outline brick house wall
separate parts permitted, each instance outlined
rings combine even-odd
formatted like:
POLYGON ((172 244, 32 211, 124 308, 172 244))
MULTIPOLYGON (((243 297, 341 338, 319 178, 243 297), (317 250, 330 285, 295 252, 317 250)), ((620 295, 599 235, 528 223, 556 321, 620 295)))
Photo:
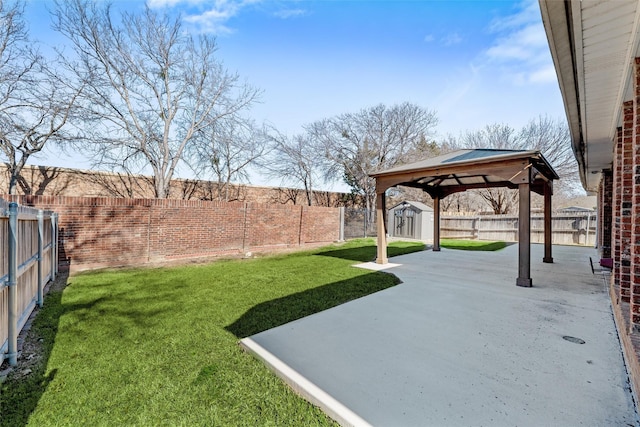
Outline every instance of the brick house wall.
POLYGON ((635 132, 634 131, 634 121, 635 115, 634 106, 632 101, 628 101, 623 104, 623 134, 621 166, 620 228, 620 236, 619 240, 620 250, 620 281, 621 297, 623 301, 630 302, 631 286, 631 248, 632 228, 633 166, 633 156, 632 156, 635 132))
POLYGON ((268 205, 259 203, 164 199, 134 199, 95 197, 91 198, 55 196, 3 196, 24 205, 55 211, 59 216, 59 260, 63 269, 66 265, 73 271, 104 267, 130 266, 181 259, 193 259, 297 248, 330 243, 339 238, 340 216, 338 208, 285 205, 268 205))
POLYGON ((610 277, 610 293, 614 317, 618 329, 626 364, 629 371, 634 394, 640 397, 640 58, 636 58, 633 65, 633 99, 622 103, 622 127, 618 129, 614 144, 611 170, 603 170, 599 191, 598 213, 600 220, 599 226, 601 255, 605 257, 610 254, 613 259, 613 270, 610 277))
POLYGON ((599 227, 599 248, 601 249, 603 258, 612 258, 612 224, 613 188, 613 178, 612 171, 607 170, 603 172, 603 179, 601 184, 599 205, 601 206, 601 213, 598 217, 600 222, 599 227))

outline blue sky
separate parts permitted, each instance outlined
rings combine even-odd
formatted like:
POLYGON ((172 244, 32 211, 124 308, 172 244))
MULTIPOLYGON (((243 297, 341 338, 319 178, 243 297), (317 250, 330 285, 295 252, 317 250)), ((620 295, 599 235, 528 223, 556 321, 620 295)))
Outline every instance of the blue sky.
MULTIPOLYGON (((342 113, 354 111, 381 103, 388 105, 408 101, 436 111, 439 118, 438 136, 457 135, 466 129, 476 129, 492 123, 505 123, 517 128, 539 115, 564 118, 564 109, 536 1, 369 1, 151 0, 149 6, 182 14, 189 31, 215 33, 218 38, 220 59, 230 68, 264 91, 261 104, 254 107, 253 116, 259 121, 266 120, 282 132, 292 135, 301 131, 304 124, 342 113)), ((49 30, 48 1, 31 1, 27 11, 32 37, 52 43, 64 42, 49 30)), ((35 163, 67 162, 64 155, 41 156, 35 163)), ((143 2, 116 2, 116 7, 142 8, 143 2)))

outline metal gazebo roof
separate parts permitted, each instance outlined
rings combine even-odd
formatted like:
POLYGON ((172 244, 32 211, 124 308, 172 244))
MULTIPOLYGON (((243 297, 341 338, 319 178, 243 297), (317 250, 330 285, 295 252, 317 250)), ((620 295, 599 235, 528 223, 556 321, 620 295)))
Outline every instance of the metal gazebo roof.
POLYGON ((400 185, 422 189, 432 196, 444 197, 453 193, 478 188, 501 187, 518 188, 518 184, 530 182, 532 192, 544 194, 544 184, 559 177, 540 151, 481 149, 469 149, 456 151, 435 157, 377 172, 371 174, 377 181, 377 191, 379 192, 396 185, 400 185), (531 168, 531 174, 525 173, 531 168))

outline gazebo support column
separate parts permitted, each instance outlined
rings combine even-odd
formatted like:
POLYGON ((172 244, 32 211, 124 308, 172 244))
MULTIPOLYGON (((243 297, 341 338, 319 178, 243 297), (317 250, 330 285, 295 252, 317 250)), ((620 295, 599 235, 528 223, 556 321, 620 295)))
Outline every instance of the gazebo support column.
POLYGON ((544 254, 543 263, 553 263, 552 250, 552 193, 551 182, 548 182, 544 187, 544 254))
POLYGON ((519 272, 516 285, 523 287, 532 287, 532 280, 530 276, 530 188, 529 183, 519 184, 519 218, 518 233, 519 255, 519 272))
POLYGON ((381 264, 388 264, 387 251, 387 247, 385 223, 385 192, 377 193, 376 204, 377 213, 376 217, 377 227, 377 254, 376 263, 381 264))
POLYGON ((440 196, 434 196, 433 199, 434 222, 433 239, 433 251, 440 251, 440 196))

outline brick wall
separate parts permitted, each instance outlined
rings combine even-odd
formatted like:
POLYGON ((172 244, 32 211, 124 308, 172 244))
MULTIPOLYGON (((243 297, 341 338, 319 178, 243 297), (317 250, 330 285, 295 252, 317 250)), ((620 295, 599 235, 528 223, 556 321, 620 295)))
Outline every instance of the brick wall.
POLYGON ((622 173, 622 128, 618 127, 614 149, 614 154, 613 159, 614 163, 612 168, 613 176, 613 190, 612 201, 613 199, 612 216, 613 220, 612 227, 612 254, 614 266, 611 276, 611 283, 617 297, 616 302, 622 299, 620 286, 621 266, 621 247, 620 242, 621 220, 622 173))
POLYGON ((640 225, 638 222, 638 217, 640 213, 640 183, 638 179, 640 175, 638 171, 640 168, 640 64, 640 58, 636 58, 634 62, 633 107, 633 143, 630 151, 632 168, 630 185, 632 198, 631 221, 631 265, 630 278, 631 282, 630 297, 630 309, 631 327, 635 332, 640 332, 640 225))
MULTIPOLYGON (((29 195, 135 198, 154 198, 153 181, 151 177, 139 175, 130 175, 114 173, 63 168, 27 165, 22 170, 16 194, 29 195)), ((214 181, 175 179, 171 181, 169 198, 188 200, 226 200, 272 204, 308 205, 307 195, 304 190, 280 187, 268 187, 238 184, 231 184, 228 191, 228 198, 220 197, 227 192, 214 181)), ((359 203, 359 199, 351 194, 325 191, 314 191, 312 197, 312 206, 350 206, 359 203)), ((0 194, 8 193, 9 173, 7 166, 0 163, 0 194)))
POLYGON ((614 143, 613 163, 611 171, 604 171, 601 184, 601 195, 599 209, 600 217, 605 221, 600 227, 603 247, 609 235, 611 240, 611 251, 614 262, 611 280, 610 292, 614 317, 622 345, 625 361, 630 374, 631 384, 635 397, 640 396, 640 58, 636 58, 633 65, 633 99, 622 104, 622 128, 619 128, 614 143), (608 219, 607 205, 610 200, 612 205, 611 218, 608 219))
POLYGON ((623 117, 622 168, 621 174, 622 184, 622 190, 620 202, 621 206, 620 245, 620 281, 621 297, 624 302, 629 302, 631 295, 631 251, 632 223, 633 175, 633 160, 634 130, 633 132, 635 114, 632 101, 623 102, 623 117))
POLYGON ((63 266, 67 264, 72 271, 103 267, 141 265, 152 262, 230 255, 295 248, 332 242, 339 238, 339 208, 333 208, 236 202, 219 202, 192 200, 158 199, 123 199, 100 197, 91 198, 50 196, 16 196, 12 199, 21 204, 54 211, 59 214, 60 248, 60 261, 63 266))
POLYGON ((600 231, 599 235, 601 238, 600 247, 603 258, 612 258, 612 208, 613 202, 612 198, 613 194, 613 177, 611 169, 603 171, 603 176, 601 192, 602 197, 600 201, 601 213, 597 216, 600 220, 600 231))

